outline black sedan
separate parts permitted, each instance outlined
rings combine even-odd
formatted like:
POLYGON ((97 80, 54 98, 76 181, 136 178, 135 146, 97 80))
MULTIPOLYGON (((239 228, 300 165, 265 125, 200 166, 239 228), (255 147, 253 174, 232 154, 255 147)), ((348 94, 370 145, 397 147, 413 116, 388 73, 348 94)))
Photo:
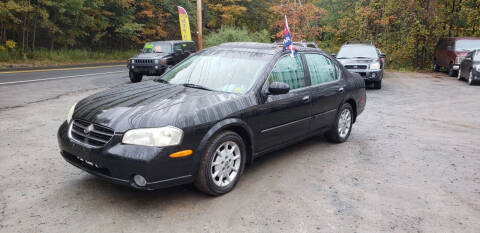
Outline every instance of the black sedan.
POLYGON ((344 142, 350 135, 353 124, 366 105, 365 83, 360 76, 349 72, 332 57, 316 49, 300 48, 297 55, 293 56, 274 45, 253 43, 229 43, 201 51, 185 60, 156 80, 110 89, 83 99, 72 107, 67 118, 58 131, 58 139, 61 153, 65 160, 77 167, 97 176, 115 183, 148 190, 189 183, 194 183, 198 189, 212 195, 221 195, 232 190, 242 174, 246 163, 251 163, 258 156, 281 148, 318 134, 325 134, 328 140, 337 143, 344 142))
POLYGON ((458 77, 459 80, 466 78, 469 84, 470 85, 474 85, 478 83, 480 83, 480 50, 475 50, 468 53, 461 63, 459 68, 458 77))

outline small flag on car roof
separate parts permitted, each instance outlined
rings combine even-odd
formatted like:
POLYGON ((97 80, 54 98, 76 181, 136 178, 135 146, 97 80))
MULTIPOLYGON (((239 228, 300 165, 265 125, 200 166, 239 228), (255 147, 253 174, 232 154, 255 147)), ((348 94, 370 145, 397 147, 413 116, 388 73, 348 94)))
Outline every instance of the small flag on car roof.
POLYGON ((283 47, 283 51, 290 50, 291 52, 291 56, 293 57, 297 54, 297 50, 295 46, 293 45, 292 38, 289 28, 288 23, 287 17, 285 14, 285 27, 284 32, 283 47))

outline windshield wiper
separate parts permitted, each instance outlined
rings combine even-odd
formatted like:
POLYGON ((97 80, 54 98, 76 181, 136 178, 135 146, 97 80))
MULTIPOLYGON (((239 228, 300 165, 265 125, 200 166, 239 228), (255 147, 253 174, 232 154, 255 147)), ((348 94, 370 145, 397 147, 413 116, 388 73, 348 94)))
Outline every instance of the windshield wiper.
POLYGON ((354 57, 354 58, 367 59, 372 59, 369 57, 354 57))
POLYGON ((185 84, 179 84, 185 87, 195 88, 197 89, 201 89, 211 91, 213 90, 211 89, 200 85, 188 83, 183 83, 185 84))
POLYGON ((168 84, 169 82, 165 80, 161 79, 156 79, 153 81, 158 82, 168 84))

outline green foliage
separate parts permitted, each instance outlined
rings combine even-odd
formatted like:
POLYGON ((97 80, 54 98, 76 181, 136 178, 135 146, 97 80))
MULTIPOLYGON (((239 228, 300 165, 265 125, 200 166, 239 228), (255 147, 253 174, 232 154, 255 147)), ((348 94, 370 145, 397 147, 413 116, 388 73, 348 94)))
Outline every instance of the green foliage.
POLYGON ((115 50, 100 50, 92 51, 84 49, 60 49, 51 51, 50 49, 40 48, 34 51, 27 56, 19 49, 15 49, 0 51, 0 62, 11 63, 32 63, 46 65, 66 64, 99 62, 108 61, 125 61, 137 52, 134 50, 127 50, 123 51, 115 50))
MULTIPOLYGON (((434 47, 440 37, 455 36, 480 36, 480 0, 301 0, 297 1, 283 0, 203 0, 203 27, 205 46, 210 46, 229 41, 257 41, 268 42, 281 39, 284 25, 284 14, 288 17, 293 39, 315 41, 322 49, 335 54, 343 43, 354 40, 371 41, 387 55, 387 63, 389 68, 423 69, 431 66, 434 47)), ((153 40, 180 39, 177 6, 183 6, 189 14, 192 36, 196 39, 196 1, 190 0, 0 0, 0 56, 4 58, 6 52, 15 53, 12 59, 26 60, 38 57, 38 50, 69 50, 129 50, 141 47, 145 42, 153 40), (14 48, 9 48, 7 41, 15 42, 14 48)))
POLYGON ((227 42, 257 42, 270 43, 270 34, 267 30, 263 30, 258 32, 251 33, 246 29, 241 29, 233 27, 223 27, 217 32, 212 32, 205 38, 204 43, 205 47, 209 47, 221 44, 227 42))

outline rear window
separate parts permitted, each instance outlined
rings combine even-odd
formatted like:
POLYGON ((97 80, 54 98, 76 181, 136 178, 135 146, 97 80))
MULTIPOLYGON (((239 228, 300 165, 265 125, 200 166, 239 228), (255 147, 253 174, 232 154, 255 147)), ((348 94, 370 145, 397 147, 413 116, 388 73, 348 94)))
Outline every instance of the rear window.
POLYGON ((470 40, 460 40, 456 41, 455 48, 456 51, 470 51, 478 49, 480 49, 480 39, 472 39, 470 40))

